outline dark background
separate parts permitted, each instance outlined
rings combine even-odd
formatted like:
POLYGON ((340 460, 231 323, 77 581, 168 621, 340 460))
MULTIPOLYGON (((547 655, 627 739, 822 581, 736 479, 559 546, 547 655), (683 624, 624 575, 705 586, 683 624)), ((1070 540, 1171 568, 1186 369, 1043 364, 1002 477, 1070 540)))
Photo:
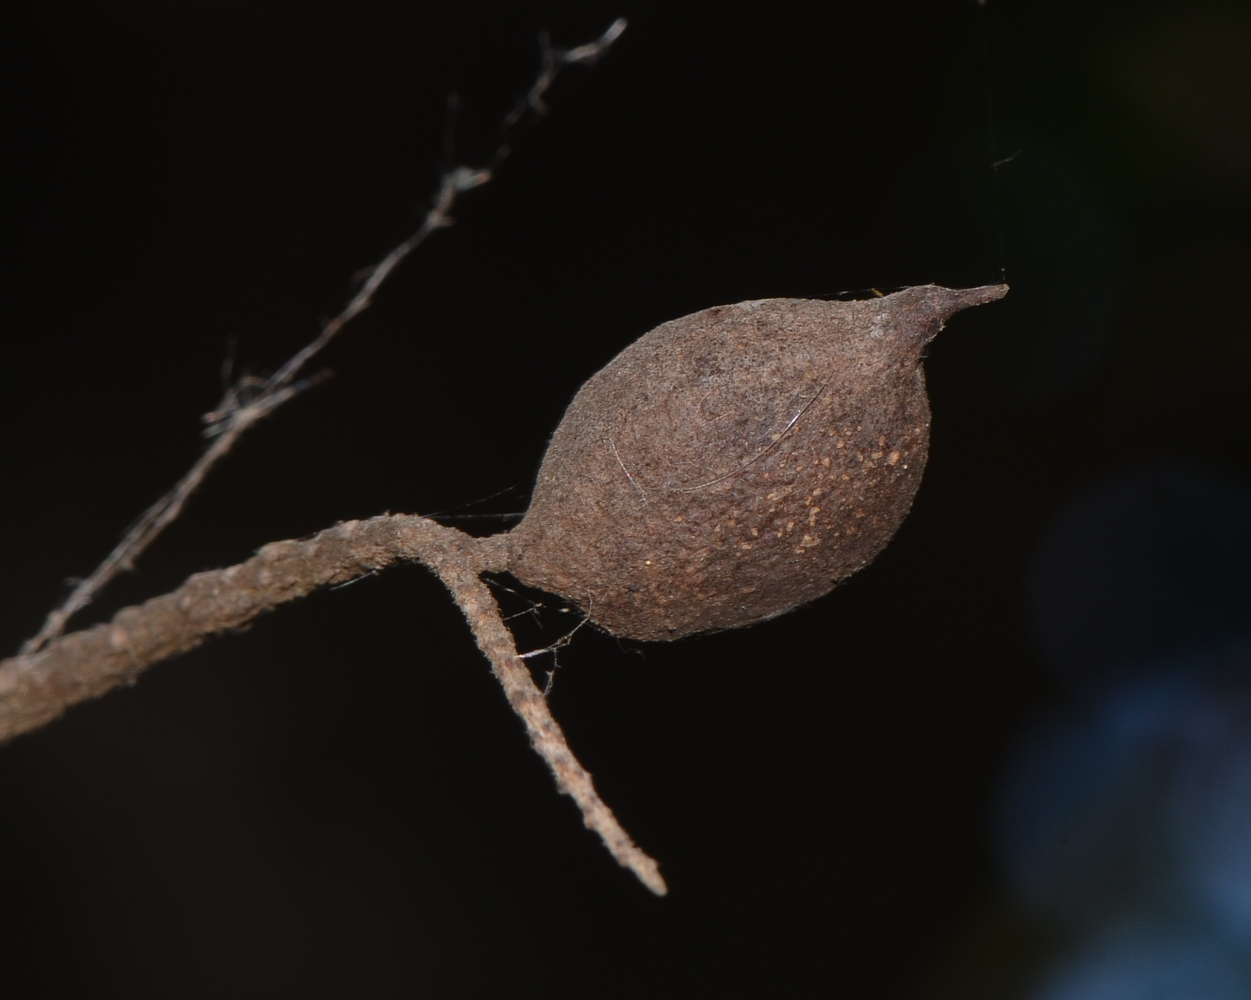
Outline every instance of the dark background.
MULTIPOLYGON (((662 864, 672 895, 656 900, 613 864, 531 751, 450 600, 424 571, 400 569, 282 610, 0 750, 0 938, 5 996, 266 997, 761 995, 941 996, 972 962, 1015 977, 1047 940, 1005 913, 991 863, 987 815, 1003 753, 1030 712, 1055 694, 1027 630, 1022 583, 1034 544, 1064 498, 1104 474, 1167 458, 1244 481, 1251 475, 1246 290, 1251 199, 1248 21, 1236 4, 906 2, 692 7, 592 0, 578 4, 268 3, 44 3, 10 28, 9 233, 0 452, 3 523, 0 624, 6 654, 197 456, 199 415, 217 404, 228 339, 251 371, 272 371, 351 295, 350 277, 415 228, 443 163, 446 94, 459 92, 458 156, 484 158, 496 123, 534 76, 540 27, 566 46, 592 38, 622 14, 631 27, 598 68, 570 70, 550 93, 551 117, 519 138, 495 182, 463 199, 455 227, 423 247, 323 358, 336 374, 245 437, 165 537, 80 620, 84 625, 274 541, 385 511, 475 513, 521 512, 548 434, 578 385, 647 328, 705 306, 767 296, 818 296, 919 283, 1014 285, 1008 300, 952 321, 927 362, 935 424, 929 469, 908 522, 876 564, 813 607, 738 633, 645 647, 583 629, 561 656, 552 707, 624 825, 662 864)), ((523 645, 543 646, 571 624, 555 607, 518 626, 523 645)), ((484 532, 509 522, 452 522, 484 532)))

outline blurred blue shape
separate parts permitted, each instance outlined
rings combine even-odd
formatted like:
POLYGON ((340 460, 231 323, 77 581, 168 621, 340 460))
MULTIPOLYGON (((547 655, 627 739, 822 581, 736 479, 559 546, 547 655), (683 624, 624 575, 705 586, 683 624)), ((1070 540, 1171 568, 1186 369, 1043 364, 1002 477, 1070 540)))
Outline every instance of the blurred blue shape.
POLYGON ((1012 896, 1026 912, 1085 929, 1130 913, 1150 913, 1203 928, 1251 957, 1251 647, 1243 646, 1218 661, 1180 663, 1172 670, 1122 682, 1092 702, 1074 704, 1041 719, 1022 741, 1005 775, 998 809, 996 839, 1003 877, 1012 896))
POLYGON ((1044 977, 1043 982, 1028 995, 1030 1000, 1251 1000, 1251 986, 1242 967, 1217 945, 1176 928, 1139 926, 1113 928, 1059 961, 1044 977))
POLYGON ((1165 902, 1176 893, 1171 850, 1160 812, 1171 785, 1178 757, 1188 751, 1182 736, 1188 716, 1202 712, 1207 703, 1199 668, 1155 676, 1105 693, 1097 702, 1070 706, 1040 719, 1025 736, 1006 773, 999 804, 996 837, 1002 873, 1013 897, 1028 913, 1077 926, 1090 927, 1119 914, 1165 902))
POLYGON ((1063 679, 1080 682, 1110 677, 1168 657, 1218 648, 1235 636, 1251 634, 1251 490, 1208 470, 1178 463, 1157 463, 1112 476, 1068 501, 1056 515, 1039 544, 1027 580, 1028 611, 1038 647, 1045 662, 1063 679))
POLYGON ((1251 490, 1193 465, 1157 463, 1107 478, 1064 504, 1043 536, 1029 574, 1027 593, 1036 642, 1046 662, 1067 685, 1068 701, 1038 719, 1021 741, 1004 774, 997 814, 996 846, 1009 895, 1028 913, 1078 931, 1084 942, 1053 966, 1030 1000, 1251 1000, 1251 490))
MULTIPOLYGON (((1241 693, 1210 701, 1205 710, 1188 717, 1187 750, 1176 762, 1163 818, 1177 861, 1177 881, 1190 896, 1193 906, 1205 913, 1226 940, 1251 956, 1251 696, 1244 687, 1241 693)), ((1251 671, 1251 663, 1243 662, 1243 681, 1251 671)))

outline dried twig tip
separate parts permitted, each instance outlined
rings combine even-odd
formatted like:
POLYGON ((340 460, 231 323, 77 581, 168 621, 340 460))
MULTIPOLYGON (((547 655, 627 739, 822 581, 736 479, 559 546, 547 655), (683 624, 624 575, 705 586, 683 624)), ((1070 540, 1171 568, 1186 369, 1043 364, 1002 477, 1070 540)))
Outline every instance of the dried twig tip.
POLYGON ((618 18, 609 27, 600 38, 559 54, 560 61, 567 63, 588 63, 594 61, 604 54, 624 31, 628 23, 625 18, 618 18))

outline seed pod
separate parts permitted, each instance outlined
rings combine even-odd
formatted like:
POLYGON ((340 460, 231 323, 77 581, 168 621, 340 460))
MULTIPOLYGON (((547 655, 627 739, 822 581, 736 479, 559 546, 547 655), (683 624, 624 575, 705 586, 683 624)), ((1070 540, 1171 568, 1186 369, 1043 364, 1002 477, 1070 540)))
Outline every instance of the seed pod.
POLYGON ((673 639, 696 633, 735 628, 779 615, 823 595, 878 554, 901 525, 919 485, 927 454, 930 415, 920 360, 923 349, 953 313, 1004 296, 1006 285, 955 291, 928 284, 866 301, 768 299, 712 308, 660 325, 629 346, 578 391, 552 438, 526 516, 509 535, 510 571, 523 583, 561 595, 614 634, 644 640, 673 639))

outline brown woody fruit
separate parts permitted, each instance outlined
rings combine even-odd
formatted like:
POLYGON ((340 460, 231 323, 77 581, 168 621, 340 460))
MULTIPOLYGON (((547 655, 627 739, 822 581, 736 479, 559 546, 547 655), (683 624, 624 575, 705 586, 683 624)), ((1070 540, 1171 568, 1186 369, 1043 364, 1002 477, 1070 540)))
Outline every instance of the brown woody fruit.
POLYGON ((866 301, 768 299, 712 308, 660 325, 628 347, 579 389, 552 438, 526 516, 509 535, 510 571, 524 583, 566 597, 613 634, 643 640, 673 639, 700 632, 730 629, 773 617, 821 596, 878 555, 904 520, 920 482, 927 455, 930 415, 921 365, 922 350, 954 312, 1003 297, 1005 284, 956 291, 928 284, 866 301))

